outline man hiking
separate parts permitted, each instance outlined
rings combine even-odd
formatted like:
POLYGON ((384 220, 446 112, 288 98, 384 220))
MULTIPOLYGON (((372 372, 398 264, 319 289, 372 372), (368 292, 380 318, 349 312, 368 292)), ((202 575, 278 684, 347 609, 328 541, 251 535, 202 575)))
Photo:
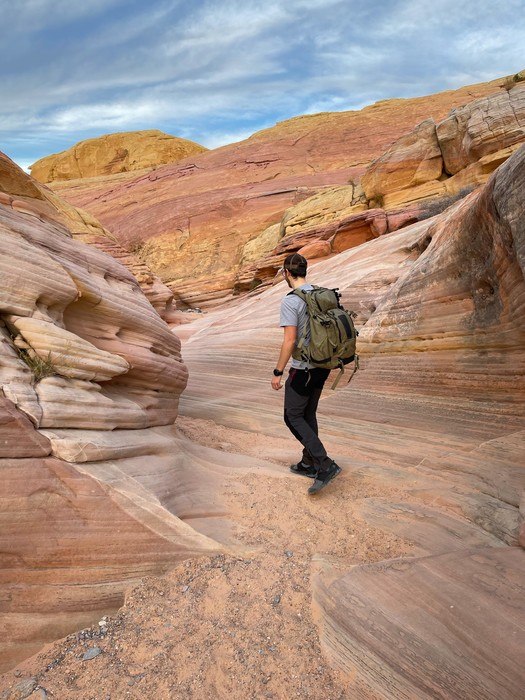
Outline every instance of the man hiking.
MULTIPOLYGON (((298 290, 308 291, 315 288, 306 282, 307 260, 302 256, 296 253, 288 256, 285 260, 281 271, 288 285, 292 290, 282 299, 280 313, 280 325, 283 329, 284 335, 278 360, 273 372, 272 389, 279 390, 282 386, 281 382, 287 362, 292 357, 291 369, 285 383, 284 410, 284 421, 294 436, 303 446, 302 458, 298 463, 291 466, 291 472, 315 479, 308 491, 309 495, 317 493, 341 472, 341 468, 329 457, 318 435, 318 427, 316 415, 317 408, 324 384, 330 373, 329 369, 314 366, 310 363, 292 356, 297 354, 297 342, 303 335, 309 321, 308 317, 307 304, 293 291, 298 290)), ((304 345, 308 346, 310 338, 307 331, 304 345)))

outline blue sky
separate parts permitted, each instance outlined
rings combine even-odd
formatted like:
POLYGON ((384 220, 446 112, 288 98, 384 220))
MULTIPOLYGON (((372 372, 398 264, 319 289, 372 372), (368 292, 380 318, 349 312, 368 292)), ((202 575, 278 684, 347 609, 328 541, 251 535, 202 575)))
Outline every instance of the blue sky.
POLYGON ((154 128, 213 147, 244 139, 255 131, 299 114, 358 109, 379 99, 424 95, 525 70, 525 0, 379 0, 39 0, 0 0, 0 149, 24 167, 46 155, 62 151, 80 140, 118 131, 154 128))

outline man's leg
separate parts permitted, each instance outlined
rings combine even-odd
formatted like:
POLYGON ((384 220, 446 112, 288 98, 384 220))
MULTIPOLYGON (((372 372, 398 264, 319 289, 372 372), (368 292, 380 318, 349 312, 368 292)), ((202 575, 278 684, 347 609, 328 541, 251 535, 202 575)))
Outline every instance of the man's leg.
MULTIPOLYGON (((308 402, 305 410, 304 419, 318 437, 318 426, 316 413, 323 386, 319 387, 314 387, 310 393, 308 402)), ((308 449, 303 448, 302 462, 310 466, 314 464, 314 460, 308 449)))
POLYGON ((310 373, 304 370, 296 370, 292 368, 285 384, 284 419, 286 424, 292 433, 303 445, 303 457, 308 458, 310 463, 317 468, 321 469, 331 462, 322 443, 319 439, 316 416, 316 409, 325 380, 329 373, 328 370, 311 370, 310 373))

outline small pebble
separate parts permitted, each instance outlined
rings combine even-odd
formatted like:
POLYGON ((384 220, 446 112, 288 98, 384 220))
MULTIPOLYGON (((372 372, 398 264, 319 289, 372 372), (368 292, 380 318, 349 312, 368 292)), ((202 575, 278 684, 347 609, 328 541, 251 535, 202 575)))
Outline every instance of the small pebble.
POLYGON ((278 594, 274 596, 272 603, 273 605, 277 605, 280 604, 281 600, 281 596, 282 595, 278 594))
POLYGON ((101 649, 98 647, 92 647, 85 652, 82 658, 83 661, 88 660, 90 660, 96 657, 102 653, 101 649))
POLYGON ((183 593, 187 592, 189 590, 189 586, 188 585, 184 585, 181 590, 182 590, 183 593))
POLYGON ((14 692, 8 694, 7 697, 20 698, 27 698, 33 691, 37 687, 37 682, 36 678, 32 677, 33 678, 26 678, 19 682, 15 687, 14 692))
POLYGON ((293 551, 289 550, 285 550, 285 553, 286 557, 290 558, 293 557, 293 551))

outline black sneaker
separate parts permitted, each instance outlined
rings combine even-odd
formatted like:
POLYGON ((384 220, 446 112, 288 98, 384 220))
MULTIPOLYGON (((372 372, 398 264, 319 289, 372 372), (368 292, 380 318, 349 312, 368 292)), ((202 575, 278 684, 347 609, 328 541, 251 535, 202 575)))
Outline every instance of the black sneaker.
POLYGON ((317 493, 321 490, 331 481, 342 471, 340 467, 333 461, 328 469, 320 471, 317 475, 313 484, 308 490, 308 494, 312 495, 317 493))
POLYGON ((316 468, 301 461, 299 463, 291 465, 289 470, 296 474, 297 474, 311 478, 315 478, 318 472, 316 468))

